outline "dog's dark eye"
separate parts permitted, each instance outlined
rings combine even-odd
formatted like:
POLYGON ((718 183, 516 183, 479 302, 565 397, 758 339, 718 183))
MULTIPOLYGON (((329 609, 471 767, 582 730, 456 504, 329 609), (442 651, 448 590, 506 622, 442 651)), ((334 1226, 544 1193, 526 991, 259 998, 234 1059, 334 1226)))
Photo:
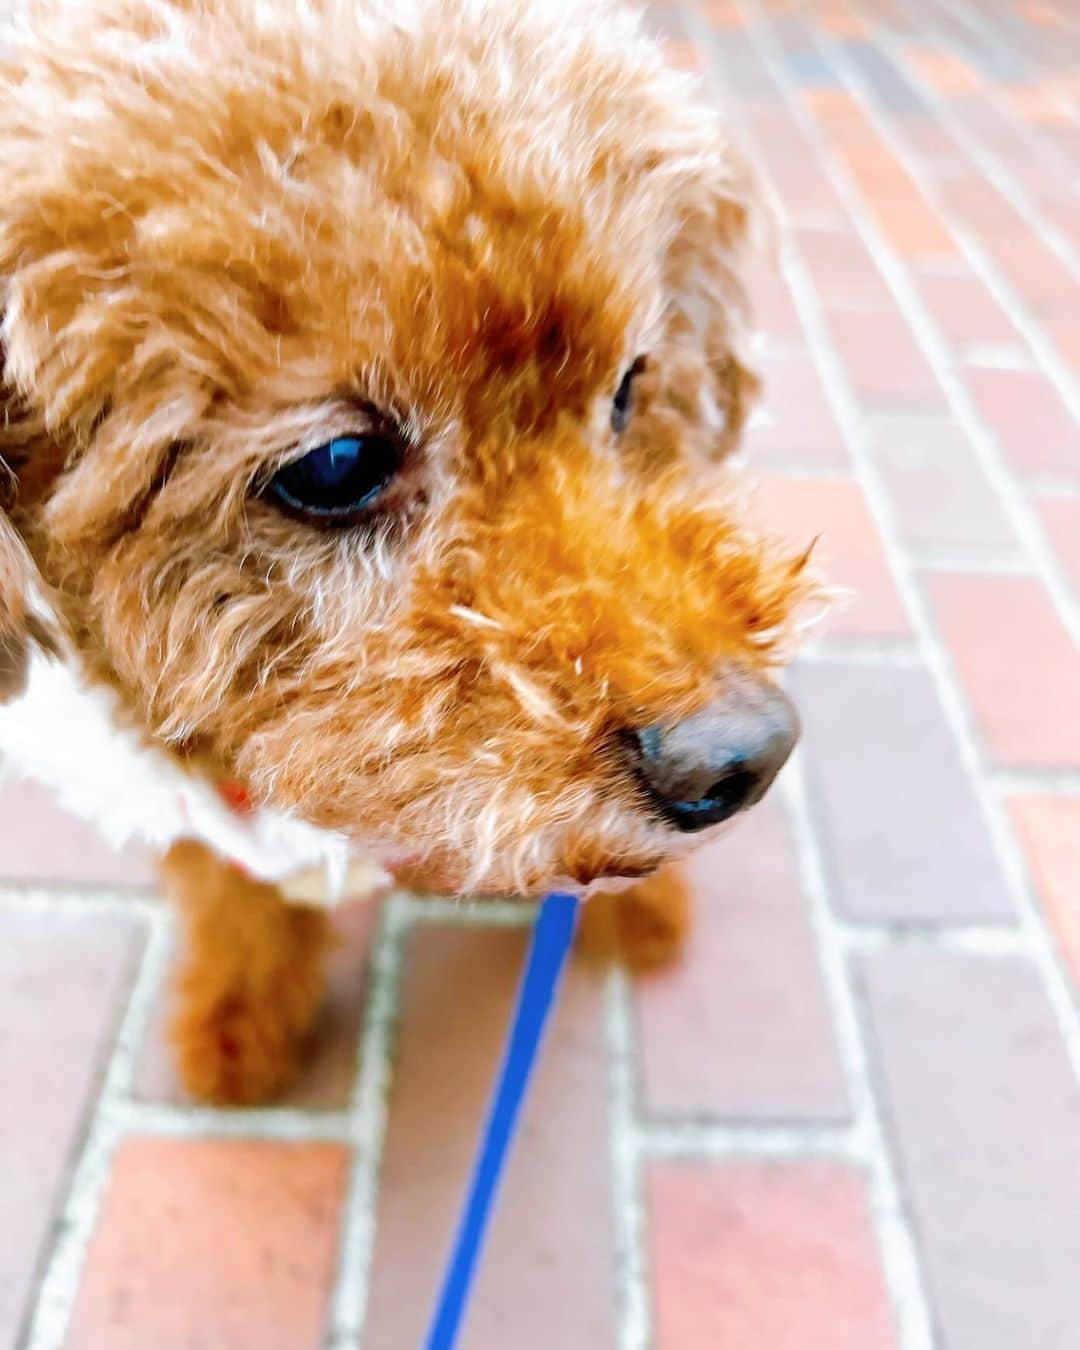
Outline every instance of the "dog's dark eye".
POLYGON ((617 434, 621 433, 628 423, 633 409, 633 386, 636 378, 646 367, 646 358, 642 356, 636 359, 626 372, 615 395, 612 408, 611 423, 613 431, 617 434))
POLYGON ((266 493, 290 512, 328 524, 348 524, 373 504, 388 486, 401 466, 402 452, 399 444, 384 434, 339 436, 281 468, 267 486, 266 493))

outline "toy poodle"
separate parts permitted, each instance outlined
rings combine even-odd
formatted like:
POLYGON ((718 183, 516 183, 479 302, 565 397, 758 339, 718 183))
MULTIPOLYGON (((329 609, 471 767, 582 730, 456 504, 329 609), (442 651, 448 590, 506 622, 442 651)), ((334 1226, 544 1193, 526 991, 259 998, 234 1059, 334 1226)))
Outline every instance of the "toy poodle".
POLYGON ((646 965, 668 956, 687 924, 678 860, 766 791, 796 740, 797 718, 773 677, 790 650, 811 583, 801 557, 747 527, 736 473, 725 462, 753 403, 741 277, 754 192, 723 125, 632 16, 605 0, 25 0, 0 42, 0 552, 0 745, 7 767, 42 779, 116 841, 137 837, 162 850, 165 887, 186 914, 186 952, 173 1027, 184 1083, 203 1099, 242 1103, 271 1098, 293 1075, 319 1009, 330 901, 377 887, 384 876, 443 895, 533 895, 555 886, 610 893, 611 926, 629 962, 646 965))

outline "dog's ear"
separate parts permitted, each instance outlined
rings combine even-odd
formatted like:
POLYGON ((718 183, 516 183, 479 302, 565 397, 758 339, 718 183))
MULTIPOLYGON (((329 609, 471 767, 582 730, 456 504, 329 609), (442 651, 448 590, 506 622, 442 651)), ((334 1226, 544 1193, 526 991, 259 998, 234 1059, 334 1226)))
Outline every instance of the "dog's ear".
MULTIPOLYGON (((28 554, 6 511, 0 507, 0 702, 14 694, 21 687, 26 667, 30 637, 30 619, 27 603, 32 571, 28 554)), ((0 460, 0 499, 4 495, 2 489, 9 472, 0 460)))
POLYGON ((31 593, 35 585, 36 569, 16 524, 20 483, 18 469, 28 461, 31 447, 38 438, 34 422, 6 379, 4 371, 4 345, 0 335, 0 702, 17 694, 23 683, 32 641, 52 645, 43 626, 31 609, 31 593))
POLYGON ((687 147, 680 192, 675 195, 677 217, 666 261, 666 284, 673 309, 673 332, 691 333, 703 361, 702 418, 712 424, 711 447, 721 456, 734 447, 757 398, 760 382, 749 361, 749 306, 745 280, 752 233, 765 221, 760 196, 749 168, 735 150, 721 140, 719 128, 712 122, 708 129, 698 128, 700 143, 696 154, 687 147))

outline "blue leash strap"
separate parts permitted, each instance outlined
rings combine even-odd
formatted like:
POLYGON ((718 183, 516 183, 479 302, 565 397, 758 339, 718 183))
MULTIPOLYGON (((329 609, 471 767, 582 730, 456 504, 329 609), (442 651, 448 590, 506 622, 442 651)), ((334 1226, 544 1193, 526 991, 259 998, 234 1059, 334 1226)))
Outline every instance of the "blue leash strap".
POLYGON ((501 1176, 573 937, 579 902, 574 896, 556 892, 545 897, 537 919, 506 1050, 453 1250, 424 1350, 454 1350, 501 1176))

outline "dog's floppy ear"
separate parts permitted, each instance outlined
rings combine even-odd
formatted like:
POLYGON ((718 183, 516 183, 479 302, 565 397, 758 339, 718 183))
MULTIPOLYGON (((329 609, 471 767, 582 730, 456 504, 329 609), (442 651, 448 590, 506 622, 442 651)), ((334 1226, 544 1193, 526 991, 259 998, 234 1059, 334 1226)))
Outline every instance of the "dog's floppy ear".
POLYGON ((0 334, 0 702, 18 692, 24 680, 31 642, 50 642, 40 621, 32 612, 30 602, 36 571, 28 550, 13 520, 19 492, 18 469, 35 439, 34 428, 24 406, 4 377, 4 345, 0 334))
POLYGON ((722 140, 719 127, 710 121, 708 128, 697 128, 698 138, 712 142, 685 153, 690 166, 681 176, 681 192, 676 194, 676 222, 666 261, 666 285, 675 310, 673 322, 677 330, 692 331, 704 361, 703 417, 714 426, 710 442, 717 453, 724 454, 734 447, 758 395, 760 383, 749 362, 749 304, 744 282, 752 228, 761 220, 760 197, 749 169, 738 153, 722 140))
MULTIPOLYGON (((27 600, 32 571, 26 549, 4 509, 0 508, 0 701, 16 692, 21 686, 25 670, 30 636, 27 600)), ((3 482, 9 472, 0 460, 0 500, 4 497, 3 482)))

